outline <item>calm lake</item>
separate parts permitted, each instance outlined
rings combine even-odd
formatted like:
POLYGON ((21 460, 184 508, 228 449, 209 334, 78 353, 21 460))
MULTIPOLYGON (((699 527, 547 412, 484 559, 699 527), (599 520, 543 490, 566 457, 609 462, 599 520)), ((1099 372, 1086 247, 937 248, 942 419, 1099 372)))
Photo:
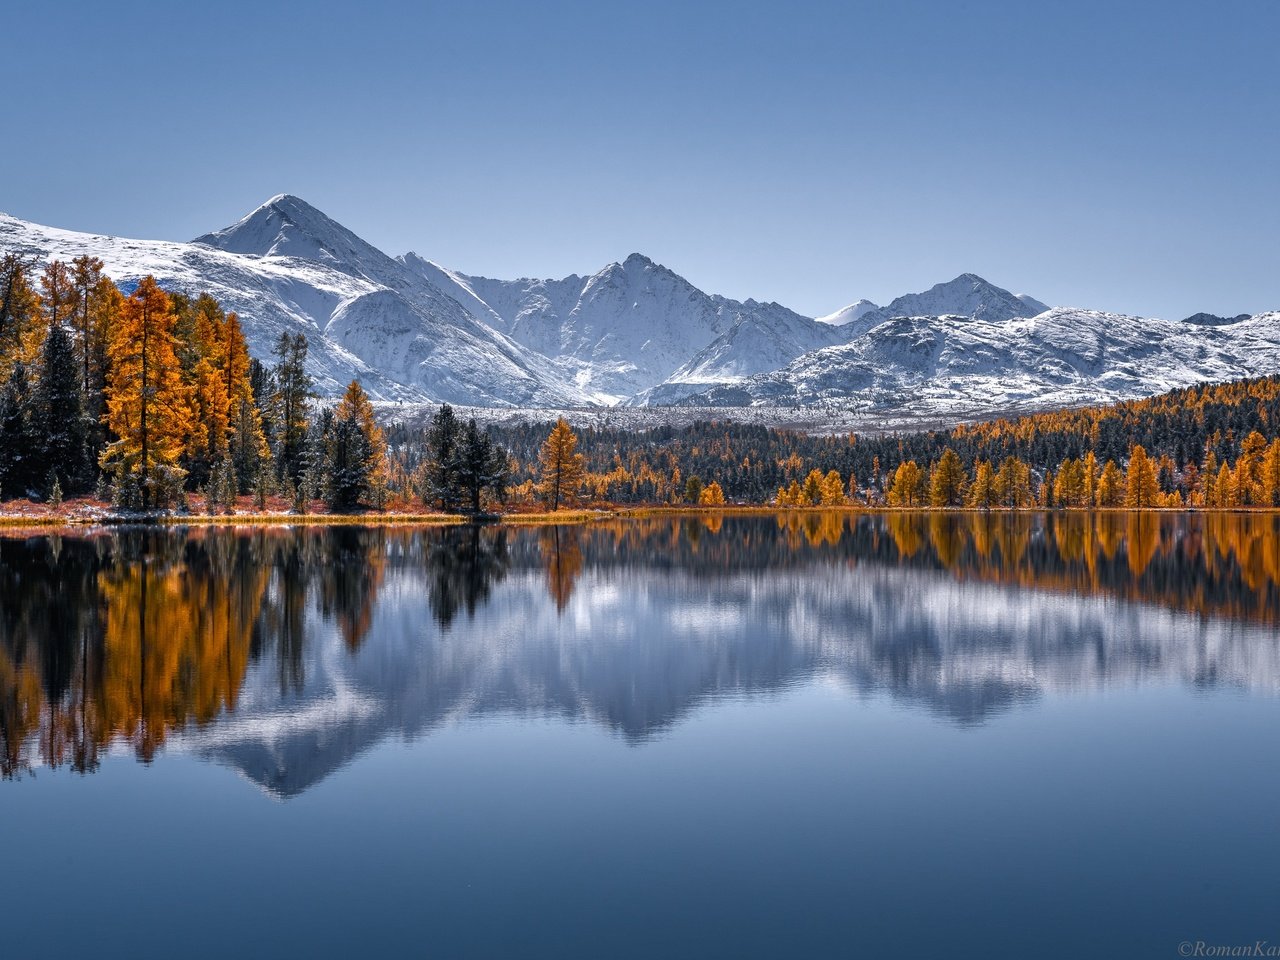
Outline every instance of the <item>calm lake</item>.
POLYGON ((7 957, 297 957, 403 955, 429 957, 1170 957, 1183 941, 1225 944, 1280 943, 1280 519, 1258 515, 880 516, 796 515, 620 521, 585 527, 449 529, 327 528, 0 534, 0 890, 7 957))

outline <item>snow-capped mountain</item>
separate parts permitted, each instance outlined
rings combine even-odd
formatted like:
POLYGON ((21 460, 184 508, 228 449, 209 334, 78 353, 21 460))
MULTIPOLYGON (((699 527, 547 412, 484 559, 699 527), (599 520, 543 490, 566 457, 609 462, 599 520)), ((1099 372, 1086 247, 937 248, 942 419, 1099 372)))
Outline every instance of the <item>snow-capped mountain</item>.
POLYGON ((1032 316, 1048 311, 1050 306, 1027 294, 1015 294, 1016 298, 1029 308, 1032 316))
POLYGON ((861 299, 844 307, 831 314, 816 318, 818 322, 829 324, 835 326, 841 326, 858 320, 866 314, 880 309, 879 305, 867 299, 861 299))
POLYGON ((555 359, 577 386, 603 402, 616 403, 671 379, 700 375, 702 384, 731 381, 740 376, 772 369, 808 350, 836 341, 813 332, 814 322, 773 303, 741 302, 705 293, 679 275, 637 252, 587 277, 573 275, 557 280, 500 280, 460 274, 411 253, 400 260, 447 291, 476 318, 497 328, 519 343, 555 359))
POLYGON ((1179 385, 1280 371, 1280 314, 1226 318, 1201 313, 1181 321, 1150 320, 1085 310, 1053 308, 969 274, 879 306, 863 299, 820 319, 808 318, 777 304, 712 296, 650 258, 635 253, 588 276, 506 280, 463 274, 412 253, 394 259, 297 197, 280 194, 232 225, 187 243, 135 240, 55 229, 0 215, 0 251, 67 260, 85 252, 103 259, 107 273, 127 290, 149 273, 167 289, 194 294, 207 291, 240 315, 253 354, 265 361, 282 332, 304 333, 310 343, 309 366, 321 393, 334 394, 357 377, 376 399, 455 403, 477 407, 576 408, 615 405, 818 405, 947 419, 1146 395, 1179 385))
POLYGON ((636 396, 631 402, 637 404, 661 405, 675 403, 683 398, 718 386, 736 383, 750 376, 775 370, 801 355, 839 342, 844 338, 837 327, 801 316, 776 303, 761 304, 749 299, 744 305, 725 300, 737 310, 739 318, 730 329, 696 354, 661 384, 636 396))
POLYGON ((190 243, 135 240, 54 229, 0 215, 0 249, 66 260, 85 252, 102 258, 108 274, 127 290, 149 273, 170 291, 207 292, 241 316, 252 354, 266 361, 281 332, 304 333, 309 341, 309 367, 322 393, 338 393, 352 378, 359 378, 374 397, 385 399, 438 400, 499 406, 586 403, 584 396, 563 379, 550 361, 477 322, 450 297, 300 199, 281 194, 234 225, 190 243))
POLYGON ((1280 313, 1267 313, 1223 325, 1209 326, 1068 308, 1056 308, 1030 318, 987 320, 957 316, 892 318, 849 342, 803 355, 781 369, 687 398, 684 402, 696 405, 836 405, 846 408, 953 418, 1135 398, 1207 381, 1222 381, 1280 371, 1280 313))
POLYGON ((847 339, 858 337, 885 320, 897 317, 940 316, 950 315, 971 317, 980 320, 995 321, 1034 316, 1049 308, 1030 297, 1023 298, 993 284, 974 274, 966 273, 948 282, 937 284, 926 291, 897 297, 886 306, 865 311, 845 322, 842 327, 847 339))

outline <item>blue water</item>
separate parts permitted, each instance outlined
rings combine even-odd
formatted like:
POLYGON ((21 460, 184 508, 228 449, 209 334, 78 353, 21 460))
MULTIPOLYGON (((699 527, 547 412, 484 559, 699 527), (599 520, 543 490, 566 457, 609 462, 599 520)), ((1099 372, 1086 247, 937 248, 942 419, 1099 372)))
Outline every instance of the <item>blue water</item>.
MULTIPOLYGON (((1279 938, 1273 874, 1280 848, 1280 676, 1273 582, 1248 570, 1275 530, 1208 529, 1201 518, 1162 520, 1153 557, 1135 572, 1127 538, 1087 586, 1064 587, 1088 562, 1053 554, 1052 518, 1032 518, 1022 552, 990 561, 968 543, 957 557, 928 537, 908 556, 882 517, 845 520, 836 544, 753 518, 698 529, 658 524, 631 531, 512 531, 500 547, 438 531, 385 535, 203 533, 168 553, 172 579, 153 582, 146 603, 175 607, 175 582, 216 592, 266 565, 274 571, 261 594, 237 600, 250 627, 248 659, 199 657, 167 676, 165 693, 199 687, 189 671, 227 669, 236 700, 209 718, 171 710, 163 744, 141 761, 137 729, 105 738, 95 769, 79 774, 49 754, 51 720, 28 724, 22 763, 0 787, 4 853, 0 876, 8 956, 814 957, 818 956, 1175 957, 1182 941, 1232 944, 1279 938), (291 588, 302 592, 302 636, 285 643, 280 614, 291 588), (1215 541, 1230 549, 1200 581, 1215 541)), ((96 605, 80 660, 50 654, 57 641, 6 594, 6 738, 13 743, 22 670, 38 664, 45 714, 93 687, 105 714, 119 690, 75 678, 123 676, 120 608, 142 602, 117 586, 156 567, 155 533, 52 546, 37 538, 0 544, 0 564, 30 596, 52 568, 76 602, 96 605)), ((186 642, 173 631, 147 641, 171 659, 186 642)))

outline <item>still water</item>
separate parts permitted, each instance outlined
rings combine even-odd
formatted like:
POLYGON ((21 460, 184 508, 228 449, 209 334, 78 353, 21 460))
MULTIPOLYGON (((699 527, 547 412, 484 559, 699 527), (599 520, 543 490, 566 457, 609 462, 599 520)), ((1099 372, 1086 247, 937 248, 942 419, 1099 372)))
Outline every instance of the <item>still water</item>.
POLYGON ((5 957, 121 956, 726 957, 1178 957, 1180 944, 1280 943, 1280 520, 1265 516, 811 516, 679 519, 537 529, 201 529, 0 536, 0 881, 5 957))

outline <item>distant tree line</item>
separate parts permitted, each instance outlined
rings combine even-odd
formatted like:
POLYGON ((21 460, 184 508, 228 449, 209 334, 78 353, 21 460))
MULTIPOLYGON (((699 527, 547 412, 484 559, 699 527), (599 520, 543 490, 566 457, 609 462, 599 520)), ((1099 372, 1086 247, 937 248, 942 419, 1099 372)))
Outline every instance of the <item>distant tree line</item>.
MULTIPOLYGON (((574 436, 583 467, 569 502, 636 504, 706 504, 720 501, 790 507, 847 504, 906 506, 1049 507, 1130 506, 1279 506, 1280 498, 1280 378, 1264 377, 1216 385, 1200 385, 1136 401, 963 425, 949 431, 823 436, 741 423, 706 421, 683 427, 662 426, 641 430, 584 426, 574 436)), ((564 486, 548 495, 543 462, 549 427, 528 423, 491 426, 493 437, 511 452, 509 496, 517 502, 565 502, 564 486)))

